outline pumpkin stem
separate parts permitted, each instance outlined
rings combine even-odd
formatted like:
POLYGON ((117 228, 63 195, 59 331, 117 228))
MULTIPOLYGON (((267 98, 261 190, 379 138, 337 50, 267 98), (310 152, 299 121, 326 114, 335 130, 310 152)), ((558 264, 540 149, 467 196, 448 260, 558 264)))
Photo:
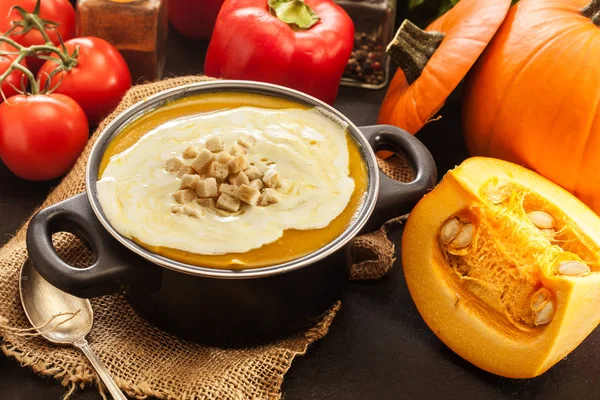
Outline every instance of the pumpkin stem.
POLYGON ((445 35, 440 32, 428 32, 423 30, 408 20, 404 20, 395 36, 386 49, 387 53, 390 57, 404 73, 407 81, 410 85, 420 76, 427 63, 440 45, 445 35))
POLYGON ((581 10, 581 14, 585 17, 590 18, 591 20, 595 25, 600 26, 600 0, 592 0, 587 6, 582 9, 581 10))

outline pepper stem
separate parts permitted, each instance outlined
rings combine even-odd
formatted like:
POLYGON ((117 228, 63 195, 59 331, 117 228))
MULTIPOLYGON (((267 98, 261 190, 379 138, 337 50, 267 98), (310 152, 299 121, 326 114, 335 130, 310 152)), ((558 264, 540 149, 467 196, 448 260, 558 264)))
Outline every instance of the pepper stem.
POLYGON ((270 12, 282 21, 288 24, 293 30, 305 30, 310 28, 320 21, 319 17, 310 6, 304 3, 304 0, 269 0, 268 3, 270 12))
POLYGON ((582 9, 581 10, 581 14, 585 17, 590 18, 591 20, 595 25, 600 27, 600 0, 592 0, 587 6, 582 9))
POLYGON ((387 53, 403 72, 408 83, 412 84, 421 74, 426 65, 444 39, 445 35, 440 32, 426 32, 408 20, 404 20, 392 41, 386 49, 387 53))

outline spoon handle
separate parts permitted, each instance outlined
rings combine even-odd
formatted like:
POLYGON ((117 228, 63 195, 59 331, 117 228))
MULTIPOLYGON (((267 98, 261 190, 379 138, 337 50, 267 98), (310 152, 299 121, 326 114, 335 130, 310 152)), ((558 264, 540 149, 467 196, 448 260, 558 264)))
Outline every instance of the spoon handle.
POLYGON ((96 371, 107 388, 112 397, 116 400, 127 400, 123 393, 114 381, 105 367, 89 345, 86 339, 83 338, 78 340, 73 343, 76 347, 80 348, 86 356, 96 371))

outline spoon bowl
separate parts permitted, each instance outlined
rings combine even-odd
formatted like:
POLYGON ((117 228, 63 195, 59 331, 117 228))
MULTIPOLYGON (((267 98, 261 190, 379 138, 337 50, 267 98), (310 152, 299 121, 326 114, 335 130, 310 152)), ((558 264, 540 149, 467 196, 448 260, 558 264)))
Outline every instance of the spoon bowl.
POLYGON ((22 266, 19 284, 20 297, 25 314, 32 325, 42 337, 53 343, 61 345, 72 345, 81 349, 106 386, 112 397, 119 400, 127 400, 124 395, 94 352, 85 338, 92 328, 93 324, 93 311, 89 300, 76 297, 64 292, 47 282, 37 271, 28 258, 22 266))
POLYGON ((89 300, 78 298, 64 292, 48 283, 36 270, 28 258, 22 268, 19 287, 21 301, 26 315, 32 326, 37 327, 44 325, 54 316, 64 313, 77 313, 76 317, 70 319, 64 318, 57 318, 54 323, 49 324, 48 329, 40 331, 41 336, 54 344, 68 345, 72 344, 79 339, 83 338, 91 331, 93 324, 93 311, 89 300))

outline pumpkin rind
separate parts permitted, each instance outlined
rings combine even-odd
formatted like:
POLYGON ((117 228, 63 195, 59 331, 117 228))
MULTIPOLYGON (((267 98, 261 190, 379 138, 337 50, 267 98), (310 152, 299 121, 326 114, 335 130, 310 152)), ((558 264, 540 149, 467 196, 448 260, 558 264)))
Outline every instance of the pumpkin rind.
MULTIPOLYGON (((407 284, 417 308, 430 329, 457 354, 486 371, 510 378, 530 378, 540 375, 571 352, 600 323, 600 254, 595 253, 600 247, 600 218, 568 192, 533 172, 508 162, 484 158, 471 158, 447 174, 438 186, 418 203, 409 216, 402 239, 402 261, 407 284), (451 267, 440 236, 445 223, 474 211, 475 240, 466 251, 457 252, 457 259, 478 250, 477 235, 481 234, 483 219, 477 219, 478 210, 490 210, 497 206, 497 197, 491 196, 484 190, 491 179, 516 185, 526 195, 541 199, 551 210, 557 210, 557 224, 568 224, 593 251, 585 255, 586 249, 570 246, 569 250, 581 250, 581 255, 591 266, 591 274, 577 277, 560 275, 552 264, 541 267, 525 262, 521 269, 512 269, 512 276, 500 276, 501 263, 492 263, 491 276, 499 280, 522 279, 522 286, 530 285, 532 293, 542 288, 552 294, 553 314, 538 326, 537 321, 511 321, 498 311, 499 307, 486 299, 494 296, 471 286, 476 274, 459 277, 451 267)), ((518 250, 521 244, 516 238, 524 232, 537 229, 522 212, 522 221, 517 221, 520 229, 507 236, 494 236, 496 248, 505 249, 513 240, 518 250)), ((495 214, 497 218, 485 221, 492 227, 491 232, 498 235, 508 223, 503 212, 495 214)), ((557 240, 553 245, 539 245, 553 251, 561 257, 569 257, 566 244, 557 240)), ((444 231, 444 240, 454 237, 457 228, 450 226, 444 231)), ((544 257, 545 251, 540 254, 521 254, 525 261, 544 257)), ((530 240, 542 242, 547 238, 533 234, 530 240)), ((509 287, 505 293, 517 293, 509 287)), ((481 263, 486 263, 486 257, 480 256, 481 263)))
POLYGON ((471 154, 499 158, 520 164, 532 169, 570 191, 595 211, 600 214, 600 108, 600 29, 581 11, 591 0, 522 0, 512 8, 500 29, 473 69, 467 81, 463 105, 463 119, 466 142, 471 154))
POLYGON ((402 69, 398 70, 391 83, 379 113, 378 123, 395 125, 413 134, 419 131, 435 114, 443 105, 450 94, 465 76, 491 39, 506 15, 511 4, 511 0, 461 0, 456 6, 425 29, 430 32, 441 32, 446 36, 427 64, 420 75, 412 84, 408 84, 402 69))

